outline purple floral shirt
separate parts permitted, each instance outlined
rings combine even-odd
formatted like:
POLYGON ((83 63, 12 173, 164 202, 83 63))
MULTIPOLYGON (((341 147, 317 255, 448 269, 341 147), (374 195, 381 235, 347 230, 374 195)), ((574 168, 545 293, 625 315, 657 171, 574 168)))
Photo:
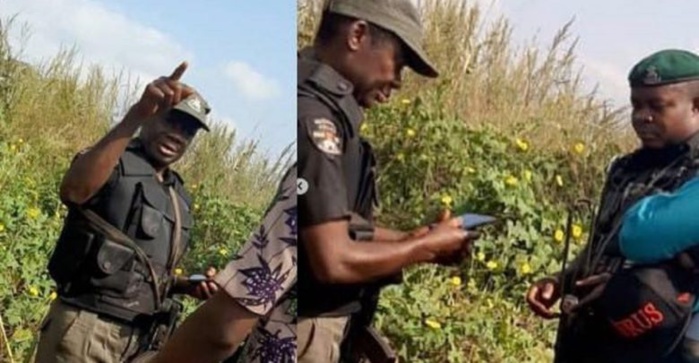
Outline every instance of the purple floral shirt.
POLYGON ((245 308, 262 317, 248 338, 239 363, 279 363, 296 362, 296 307, 297 247, 296 164, 285 175, 275 199, 265 215, 262 223, 215 280, 226 292, 245 308))

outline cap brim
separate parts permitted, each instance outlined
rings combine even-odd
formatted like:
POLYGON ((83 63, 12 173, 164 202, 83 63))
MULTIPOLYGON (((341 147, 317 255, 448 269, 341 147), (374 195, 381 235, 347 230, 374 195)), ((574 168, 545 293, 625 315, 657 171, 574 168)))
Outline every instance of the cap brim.
POLYGON ((172 108, 171 112, 172 112, 176 111, 193 119, 200 124, 201 128, 202 128, 208 132, 210 132, 210 127, 209 129, 208 125, 203 122, 197 117, 191 114, 191 113, 184 109, 177 108, 177 106, 176 106, 172 108))
POLYGON ((405 37, 400 37, 403 41, 404 46, 409 52, 407 61, 407 65, 417 73, 423 76, 431 78, 437 78, 439 74, 435 67, 429 60, 424 51, 421 47, 416 44, 411 44, 411 42, 405 40, 405 37))

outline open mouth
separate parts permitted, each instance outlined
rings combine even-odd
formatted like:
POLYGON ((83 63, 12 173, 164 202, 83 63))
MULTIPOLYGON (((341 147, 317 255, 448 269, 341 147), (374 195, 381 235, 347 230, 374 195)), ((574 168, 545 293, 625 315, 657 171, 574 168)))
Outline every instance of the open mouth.
POLYGON ((163 155, 167 157, 173 157, 178 155, 182 147, 181 143, 172 137, 166 135, 161 141, 158 146, 158 151, 163 155))

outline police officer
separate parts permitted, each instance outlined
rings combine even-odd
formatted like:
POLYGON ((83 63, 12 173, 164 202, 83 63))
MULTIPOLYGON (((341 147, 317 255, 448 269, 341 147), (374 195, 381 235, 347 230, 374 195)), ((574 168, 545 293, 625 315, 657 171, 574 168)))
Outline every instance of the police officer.
MULTIPOLYGON (((683 333, 691 311, 691 299, 684 292, 696 293, 696 280, 675 260, 644 266, 627 259, 619 244, 624 213, 645 196, 674 191, 699 173, 699 56, 688 51, 669 49, 651 54, 632 67, 628 79, 631 90, 632 125, 642 145, 639 149, 615 160, 609 168, 592 234, 588 244, 569 269, 556 276, 545 278, 534 283, 528 291, 527 301, 535 314, 547 319, 561 317, 556 348, 556 362, 678 362, 683 333), (550 309, 562 296, 561 315, 550 309)), ((660 234, 655 242, 660 246, 664 241, 660 234)), ((647 210, 643 212, 651 219, 653 211, 647 210)), ((624 241, 630 246, 634 241, 624 241)))
POLYGON ((65 175, 60 188, 60 198, 70 209, 48 267, 50 275, 56 281, 59 299, 54 300, 41 328, 36 362, 123 362, 163 336, 159 317, 170 316, 177 305, 171 298, 172 293, 185 293, 204 300, 218 289, 210 280, 195 284, 174 276, 174 269, 187 249, 192 226, 190 198, 185 191, 182 179, 170 166, 182 157, 200 128, 208 129, 205 118, 211 109, 197 91, 179 82, 188 65, 184 61, 170 76, 157 79, 147 86, 139 101, 131 107, 124 119, 96 144, 78 155, 65 175), (134 133, 140 129, 140 134, 134 138, 134 133))
POLYGON ((416 9, 410 0, 332 0, 326 4, 314 46, 301 51, 298 62, 298 143, 299 187, 298 192, 300 237, 299 268, 299 294, 297 331, 299 362, 333 363, 339 361, 341 350, 356 331, 369 324, 380 287, 386 283, 399 281, 395 277, 406 267, 414 264, 453 261, 461 257, 475 235, 460 229, 457 219, 446 219, 431 230, 425 227, 409 233, 376 226, 373 220, 373 211, 378 198, 375 192, 375 162, 371 146, 359 133, 364 110, 387 101, 392 91, 401 87, 401 71, 405 65, 424 76, 435 77, 439 74, 429 62, 420 44, 422 29, 416 9))

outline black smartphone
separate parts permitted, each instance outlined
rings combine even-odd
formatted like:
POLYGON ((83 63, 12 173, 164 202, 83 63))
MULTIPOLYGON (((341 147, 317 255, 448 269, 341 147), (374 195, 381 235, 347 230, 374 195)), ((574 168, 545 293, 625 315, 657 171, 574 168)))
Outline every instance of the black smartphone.
POLYGON ((205 281, 209 280, 208 279, 205 275, 199 274, 195 274, 188 277, 188 281, 191 283, 197 283, 205 281))
POLYGON ((492 224, 498 221, 496 217, 488 215, 469 213, 467 213, 460 216, 462 223, 462 228, 467 230, 471 230, 487 225, 492 224))

